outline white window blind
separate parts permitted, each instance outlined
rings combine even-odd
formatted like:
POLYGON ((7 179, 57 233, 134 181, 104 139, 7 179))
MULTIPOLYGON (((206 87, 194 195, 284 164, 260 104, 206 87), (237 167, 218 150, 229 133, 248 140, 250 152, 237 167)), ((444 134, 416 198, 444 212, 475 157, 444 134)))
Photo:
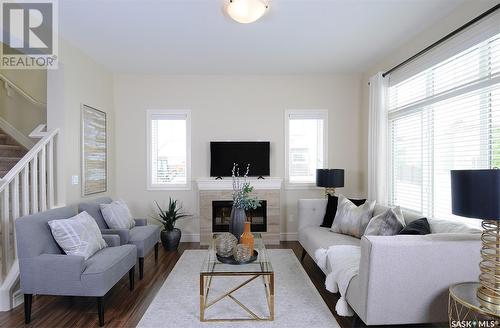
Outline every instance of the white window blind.
POLYGON ((189 112, 181 111, 148 111, 148 181, 148 185, 149 189, 167 189, 187 187, 189 180, 189 150, 190 146, 189 127, 190 121, 189 116, 189 112))
POLYGON ((423 214, 430 217, 445 218, 452 218, 451 207, 450 169, 479 169, 500 167, 500 23, 500 14, 494 14, 486 20, 475 26, 470 30, 441 45, 434 51, 424 56, 402 70, 390 75, 389 84, 390 167, 391 176, 390 193, 391 203, 423 214))
POLYGON ((316 169, 326 167, 327 123, 327 111, 319 111, 309 110, 307 111, 287 111, 286 115, 287 139, 287 166, 288 182, 294 184, 310 184, 315 183, 316 169))

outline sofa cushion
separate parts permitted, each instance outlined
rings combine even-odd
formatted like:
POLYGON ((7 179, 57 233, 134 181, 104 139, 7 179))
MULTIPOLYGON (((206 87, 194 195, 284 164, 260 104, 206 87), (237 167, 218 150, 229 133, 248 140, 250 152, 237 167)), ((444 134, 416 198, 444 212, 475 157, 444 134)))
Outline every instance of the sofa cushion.
MULTIPOLYGON (((351 245, 360 246, 360 239, 347 235, 332 232, 327 228, 316 226, 310 226, 306 227, 299 232, 299 241, 302 246, 307 252, 309 254, 314 257, 315 251, 320 248, 325 248, 326 250, 329 246, 336 245, 351 245)), ((327 262, 327 272, 331 271, 331 268, 327 262)))
POLYGON ((137 246, 137 257, 144 257, 153 247, 159 240, 160 230, 160 226, 156 225, 149 225, 145 226, 136 226, 130 230, 130 236, 129 243, 137 246))
POLYGON ((373 217, 366 228, 364 235, 383 235, 387 236, 394 235, 398 234, 404 227, 404 220, 401 208, 398 206, 394 208, 389 208, 384 212, 378 215, 373 217))
POLYGON ((135 226, 135 222, 129 209, 125 202, 122 200, 117 200, 110 203, 100 204, 101 213, 107 225, 111 229, 130 229, 135 226))
POLYGON ((331 230, 333 232, 347 234, 359 238, 362 236, 369 222, 372 217, 375 201, 368 202, 358 207, 348 199, 342 195, 340 195, 337 211, 331 230))
POLYGON ((410 223, 399 232, 400 235, 424 235, 429 234, 431 233, 430 226, 427 219, 425 218, 421 218, 410 223))
POLYGON ((429 218, 428 221, 431 229, 431 233, 480 233, 483 231, 480 227, 480 220, 468 220, 472 222, 469 223, 465 221, 466 219, 448 220, 450 219, 437 219, 429 218), (477 225, 473 224, 477 222, 477 225))
MULTIPOLYGON (((337 209, 338 203, 338 197, 334 195, 328 195, 328 200, 326 210, 321 227, 325 227, 329 228, 332 226, 337 209)), ((359 206, 365 203, 366 199, 349 199, 351 202, 358 206, 359 206)))
POLYGON ((135 265, 137 256, 136 246, 132 245, 124 245, 117 247, 108 247, 96 253, 86 261, 86 268, 82 274, 82 283, 86 289, 86 296, 103 296, 117 282, 135 265))
POLYGON ((68 219, 59 219, 48 221, 52 234, 57 243, 64 251, 68 255, 82 256, 86 259, 107 246, 95 221, 87 212, 82 212, 68 219))

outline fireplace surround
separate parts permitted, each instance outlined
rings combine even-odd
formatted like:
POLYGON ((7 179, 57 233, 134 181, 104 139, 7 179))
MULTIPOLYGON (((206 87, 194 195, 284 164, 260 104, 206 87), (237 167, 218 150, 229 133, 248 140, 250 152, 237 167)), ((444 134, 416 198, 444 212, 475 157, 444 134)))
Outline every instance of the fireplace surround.
MULTIPOLYGON (((201 245, 208 245, 212 237, 212 233, 225 228, 216 226, 214 231, 214 210, 213 203, 218 204, 225 205, 224 219, 226 219, 225 226, 230 215, 230 205, 232 205, 232 179, 228 179, 216 180, 212 178, 203 178, 197 180, 199 199, 200 227, 200 241, 201 245)), ((281 204, 281 184, 282 180, 277 178, 266 178, 265 180, 249 179, 249 183, 255 188, 251 195, 262 201, 265 201, 265 228, 261 233, 263 240, 266 244, 279 244, 280 240, 281 204)), ((263 224, 263 218, 261 213, 253 213, 256 224, 259 220, 263 224)), ((255 229, 260 229, 264 227, 255 226, 255 229)), ((259 232, 253 228, 252 231, 259 232)))

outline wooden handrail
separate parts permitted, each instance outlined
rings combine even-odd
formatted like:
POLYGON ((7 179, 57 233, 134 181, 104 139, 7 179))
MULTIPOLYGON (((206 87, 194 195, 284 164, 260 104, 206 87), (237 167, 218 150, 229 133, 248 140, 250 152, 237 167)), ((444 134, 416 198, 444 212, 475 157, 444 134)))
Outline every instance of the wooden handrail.
POLYGON ((4 75, 0 73, 0 79, 3 80, 6 85, 7 86, 12 88, 18 93, 30 102, 36 106, 45 108, 46 107, 46 103, 40 102, 30 95, 20 87, 18 86, 8 78, 4 75))

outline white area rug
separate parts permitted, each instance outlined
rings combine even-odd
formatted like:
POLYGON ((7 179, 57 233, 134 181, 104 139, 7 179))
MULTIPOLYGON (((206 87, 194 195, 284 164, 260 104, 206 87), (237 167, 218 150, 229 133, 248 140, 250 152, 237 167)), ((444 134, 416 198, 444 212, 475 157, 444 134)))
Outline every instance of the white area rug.
MULTIPOLYGON (((163 327, 195 328, 202 327, 235 327, 248 328, 252 327, 315 328, 325 328, 340 327, 300 264, 292 250, 267 250, 275 273, 275 320, 264 322, 249 321, 241 322, 199 322, 199 270, 204 260, 206 250, 193 250, 185 251, 161 288, 139 323, 138 327, 152 328, 163 327)), ((267 316, 268 311, 263 283, 260 277, 236 292, 234 296, 258 315, 267 316)), ((246 312, 230 299, 226 298, 205 311, 205 318, 246 317, 246 312)), ((236 277, 216 277, 212 282, 212 288, 209 294, 209 301, 241 283, 248 278, 236 277)))

